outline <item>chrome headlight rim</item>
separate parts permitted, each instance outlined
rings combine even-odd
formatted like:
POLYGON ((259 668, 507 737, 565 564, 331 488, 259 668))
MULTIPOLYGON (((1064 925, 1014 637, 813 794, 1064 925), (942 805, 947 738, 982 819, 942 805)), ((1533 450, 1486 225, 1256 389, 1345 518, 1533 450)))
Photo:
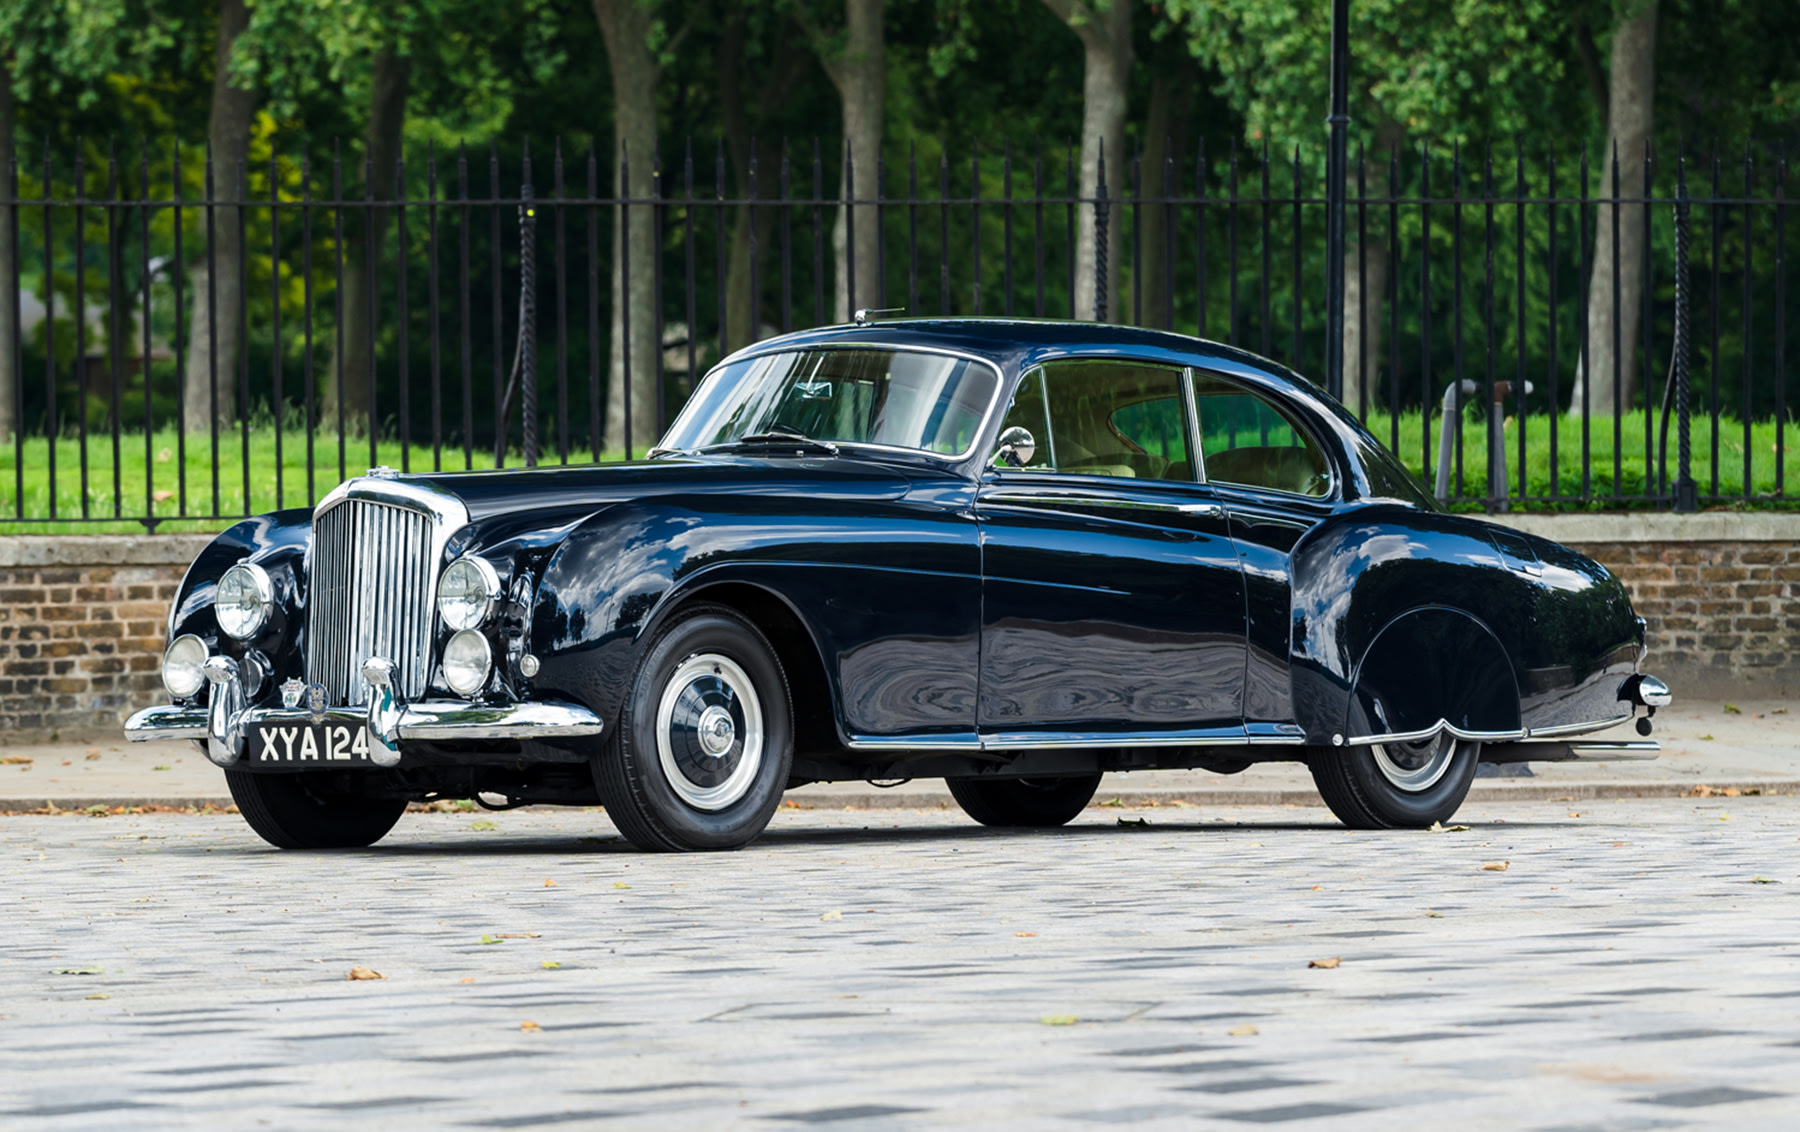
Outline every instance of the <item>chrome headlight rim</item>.
POLYGON ((487 687, 493 672, 493 649, 485 634, 473 629, 464 629, 453 634, 445 644, 441 669, 445 683, 454 694, 470 700, 478 695, 487 687), (459 680, 458 675, 453 675, 453 659, 458 649, 478 648, 478 658, 472 667, 463 670, 462 665, 475 658, 457 658, 456 665, 463 673, 479 671, 479 679, 459 680))
POLYGON ((490 562, 477 555, 464 555, 449 564, 439 576, 435 603, 439 617, 446 628, 459 632, 477 629, 490 619, 501 597, 501 584, 497 572, 490 562), (446 607, 447 585, 454 571, 466 571, 472 569, 476 574, 483 600, 473 616, 469 616, 467 609, 452 610, 446 607))
POLYGON ((171 641, 165 650, 160 670, 161 678, 165 688, 175 699, 182 700, 192 698, 206 684, 206 678, 203 667, 211 652, 203 639, 193 634, 182 634, 171 641), (191 655, 198 655, 191 663, 191 681, 171 679, 171 660, 178 648, 191 655))
POLYGON ((240 562, 229 569, 221 576, 215 588, 214 615, 222 632, 237 640, 247 641, 255 638, 267 626, 274 601, 273 583, 266 570, 253 562, 240 562), (236 623, 229 620, 223 611, 227 608, 218 597, 232 577, 246 577, 258 602, 248 622, 236 623))

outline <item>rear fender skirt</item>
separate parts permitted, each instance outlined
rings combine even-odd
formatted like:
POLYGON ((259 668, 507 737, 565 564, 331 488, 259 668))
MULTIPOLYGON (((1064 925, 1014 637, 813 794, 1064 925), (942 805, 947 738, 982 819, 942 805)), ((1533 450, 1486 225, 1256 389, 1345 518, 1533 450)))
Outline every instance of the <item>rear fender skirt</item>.
POLYGON ((1505 649, 1486 625, 1467 613, 1438 605, 1410 610, 1393 619, 1376 636, 1356 668, 1343 729, 1334 733, 1334 744, 1359 745, 1375 742, 1406 742, 1429 738, 1446 731, 1465 741, 1492 742, 1523 738, 1517 682, 1505 649))

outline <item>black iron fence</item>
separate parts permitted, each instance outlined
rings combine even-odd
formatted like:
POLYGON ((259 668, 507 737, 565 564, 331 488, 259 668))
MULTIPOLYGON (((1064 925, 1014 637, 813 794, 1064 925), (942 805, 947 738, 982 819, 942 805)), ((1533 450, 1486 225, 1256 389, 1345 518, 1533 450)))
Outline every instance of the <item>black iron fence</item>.
MULTIPOLYGON (((1014 153, 920 145, 870 168, 838 163, 816 143, 755 147, 742 170, 729 169, 723 146, 680 148, 672 161, 459 153, 398 162, 390 179, 356 162, 265 159, 226 166, 183 153, 127 160, 89 146, 13 167, 0 201, 0 523, 211 521, 311 503, 344 477, 381 462, 413 471, 620 459, 646 450, 706 369, 731 349, 780 331, 838 321, 856 307, 903 308, 907 314, 1101 318, 1218 338, 1321 378, 1325 351, 1325 212, 1318 163, 1273 153, 1141 152, 1111 164, 1082 192, 1073 151, 1014 153), (840 218, 839 183, 850 184, 856 203, 840 218)), ((1777 153, 1592 161, 1486 150, 1365 155, 1352 162, 1346 234, 1345 404, 1446 499, 1475 509, 1788 503, 1786 159, 1777 153)))

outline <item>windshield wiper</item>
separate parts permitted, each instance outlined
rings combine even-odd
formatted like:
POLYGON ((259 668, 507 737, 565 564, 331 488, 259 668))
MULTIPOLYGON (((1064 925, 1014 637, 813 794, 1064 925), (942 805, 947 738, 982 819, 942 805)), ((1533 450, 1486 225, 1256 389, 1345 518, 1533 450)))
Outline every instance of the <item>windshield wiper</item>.
POLYGON ((834 456, 838 455, 838 447, 830 442, 809 437, 802 432, 789 426, 776 424, 770 426, 766 431, 744 435, 731 442, 716 447, 758 446, 765 445, 803 447, 825 452, 834 456))

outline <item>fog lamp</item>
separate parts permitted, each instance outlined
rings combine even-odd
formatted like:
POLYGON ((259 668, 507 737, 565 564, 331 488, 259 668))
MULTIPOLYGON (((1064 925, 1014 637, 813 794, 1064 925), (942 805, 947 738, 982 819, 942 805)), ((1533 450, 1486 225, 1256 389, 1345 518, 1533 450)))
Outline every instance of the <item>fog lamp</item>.
POLYGON ((206 681, 203 666, 208 657, 207 645, 198 637, 191 634, 183 634, 170 643, 165 652, 162 664, 162 679, 166 689, 177 699, 184 699, 195 695, 206 681))
POLYGON ((463 630, 454 634, 445 645, 442 665, 445 681, 454 692, 466 698, 474 696, 485 687, 492 670, 492 653, 489 643, 484 635, 474 630, 463 630))

